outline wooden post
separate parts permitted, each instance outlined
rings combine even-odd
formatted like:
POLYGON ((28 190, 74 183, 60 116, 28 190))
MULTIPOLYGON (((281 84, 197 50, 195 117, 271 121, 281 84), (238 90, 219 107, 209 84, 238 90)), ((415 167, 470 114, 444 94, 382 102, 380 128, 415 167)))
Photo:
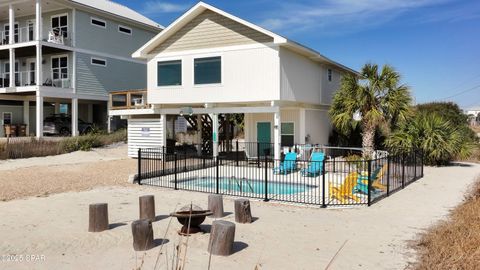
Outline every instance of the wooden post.
POLYGON ((235 224, 227 221, 220 220, 212 222, 212 228, 209 241, 208 251, 213 255, 226 256, 233 254, 233 246, 235 235, 235 224))
POLYGON ((101 232, 107 230, 108 230, 109 226, 108 215, 108 204, 104 203, 99 203, 101 204, 93 204, 89 205, 89 232, 101 232))
POLYGON ((140 214, 139 218, 142 219, 147 219, 154 223, 155 219, 155 207, 154 196, 152 195, 145 195, 147 196, 143 196, 139 197, 139 210, 140 214))
POLYGON ((220 218, 224 216, 223 200, 223 196, 222 195, 212 194, 208 196, 208 210, 212 211, 213 213, 212 217, 216 218, 220 218))
POLYGON ((239 223, 252 223, 253 221, 251 213, 250 203, 248 199, 236 199, 234 203, 235 213, 235 221, 239 223))
POLYGON ((153 234, 152 223, 150 220, 146 219, 141 219, 143 220, 138 220, 133 222, 132 224, 133 246, 134 250, 137 251, 144 251, 149 249, 153 247, 154 245, 153 238, 153 234))

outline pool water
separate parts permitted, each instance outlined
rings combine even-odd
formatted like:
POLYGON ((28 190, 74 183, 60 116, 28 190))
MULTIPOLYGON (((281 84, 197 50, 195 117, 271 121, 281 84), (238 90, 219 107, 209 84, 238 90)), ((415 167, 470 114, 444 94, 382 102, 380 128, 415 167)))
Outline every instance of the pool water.
MULTIPOLYGON (((219 181, 219 189, 226 191, 235 192, 241 192, 257 194, 265 194, 265 181, 244 179, 220 178, 219 181)), ((299 193, 303 193, 315 187, 311 185, 303 185, 299 184, 287 183, 272 182, 268 181, 268 195, 290 195, 299 193)), ((200 179, 189 180, 187 185, 193 185, 197 187, 216 189, 216 182, 215 178, 198 178, 200 179)))

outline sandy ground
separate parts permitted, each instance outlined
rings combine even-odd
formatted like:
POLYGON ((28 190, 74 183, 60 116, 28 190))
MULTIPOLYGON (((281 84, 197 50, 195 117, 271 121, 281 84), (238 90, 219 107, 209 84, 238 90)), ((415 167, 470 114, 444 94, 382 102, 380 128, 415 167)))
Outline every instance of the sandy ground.
MULTIPOLYGON (((346 209, 325 209, 252 201, 252 213, 258 219, 252 224, 236 224, 236 234, 235 253, 228 257, 212 257, 212 269, 254 269, 256 265, 261 269, 325 269, 338 250, 340 252, 329 269, 405 269, 415 258, 414 251, 409 248, 409 243, 428 227, 446 215, 450 209, 462 201, 464 193, 480 171, 480 165, 466 165, 441 168, 425 168, 425 178, 369 208, 365 207, 346 209)), ((0 269, 133 269, 144 253, 133 253, 130 224, 138 215, 138 195, 155 194, 158 221, 154 222, 154 233, 156 240, 164 237, 169 241, 163 248, 159 269, 167 269, 165 256, 171 256, 180 239, 176 232, 180 227, 176 220, 172 220, 171 227, 167 230, 170 219, 166 216, 177 207, 192 202, 206 208, 208 194, 169 190, 159 188, 133 185, 124 187, 102 187, 82 192, 56 194, 46 197, 0 202, 0 255, 13 254, 20 256, 33 255, 44 256, 45 261, 29 262, 0 262, 0 269), (101 233, 88 233, 88 204, 106 201, 109 205, 109 216, 112 229, 101 233)), ((209 257, 207 251, 209 234, 200 234, 189 238, 186 269, 207 269, 209 257)), ((143 269, 152 269, 160 247, 156 247, 146 253, 143 269)), ((225 211, 233 212, 233 198, 225 198, 225 211)), ((205 229, 209 232, 212 219, 207 219, 205 229)), ((235 217, 231 214, 223 219, 233 221, 235 217)), ((109 162, 98 162, 102 166, 109 162)), ((122 170, 117 164, 115 168, 122 170)))
POLYGON ((62 192, 87 190, 99 186, 126 185, 125 179, 136 170, 136 161, 127 158, 127 148, 125 144, 119 144, 107 148, 95 149, 89 152, 76 152, 62 155, 39 158, 34 158, 4 161, 0 161, 0 200, 5 201, 33 196, 44 196, 62 192))

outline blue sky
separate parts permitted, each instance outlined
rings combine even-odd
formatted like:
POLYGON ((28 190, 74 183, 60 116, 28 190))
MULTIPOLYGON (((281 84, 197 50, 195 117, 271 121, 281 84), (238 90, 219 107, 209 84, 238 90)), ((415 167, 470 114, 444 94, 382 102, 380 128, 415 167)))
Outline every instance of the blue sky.
MULTIPOLYGON (((464 108, 480 106, 480 0, 280 0, 258 0, 228 1, 212 0, 206 2, 235 15, 299 42, 341 63, 358 70, 367 62, 392 65, 403 74, 403 81, 410 86, 417 102, 453 100, 464 108)), ((196 1, 182 0, 173 1, 153 0, 143 1, 115 0, 132 8, 166 26, 196 3, 196 1)))

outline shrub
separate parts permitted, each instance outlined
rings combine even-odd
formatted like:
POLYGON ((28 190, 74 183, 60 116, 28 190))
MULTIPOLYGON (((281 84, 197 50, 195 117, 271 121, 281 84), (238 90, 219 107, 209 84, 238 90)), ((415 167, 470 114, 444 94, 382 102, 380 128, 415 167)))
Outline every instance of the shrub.
POLYGON ((465 129, 454 124, 450 121, 445 119, 440 115, 436 113, 417 112, 413 119, 407 122, 402 123, 396 131, 392 133, 385 143, 388 148, 394 153, 399 153, 406 152, 413 148, 419 149, 423 150, 425 163, 429 165, 445 165, 457 158, 466 158, 471 154, 474 143, 469 134, 465 129))
POLYGON ((127 139, 127 135, 126 130, 120 130, 110 134, 102 134, 98 132, 93 132, 82 136, 62 139, 57 141, 53 140, 37 140, 34 138, 27 140, 23 139, 19 140, 13 140, 9 143, 0 143, 0 159, 15 159, 22 158, 39 157, 55 155, 73 152, 76 151, 89 151, 93 148, 104 146, 119 142, 125 142, 127 139))

